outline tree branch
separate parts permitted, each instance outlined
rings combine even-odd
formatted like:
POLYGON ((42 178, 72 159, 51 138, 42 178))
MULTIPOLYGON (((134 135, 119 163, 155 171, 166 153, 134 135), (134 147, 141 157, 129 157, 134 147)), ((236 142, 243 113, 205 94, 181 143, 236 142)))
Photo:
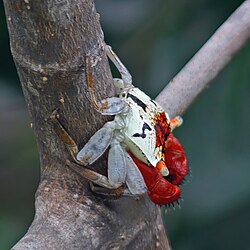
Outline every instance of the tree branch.
POLYGON ((169 114, 171 118, 179 114, 183 114, 185 111, 202 91, 208 87, 208 85, 230 61, 233 58, 234 54, 238 52, 248 41, 250 37, 250 0, 246 0, 219 28, 207 42, 184 67, 169 83, 158 96, 156 99, 169 114))
MULTIPOLYGON (((31 118, 37 141, 41 165, 41 180, 36 195, 35 207, 36 211, 34 220, 27 233, 12 249, 23 249, 116 249, 120 248, 135 249, 169 249, 168 241, 164 230, 159 207, 152 203, 146 195, 142 197, 122 197, 118 199, 106 197, 99 197, 90 191, 86 180, 71 170, 66 164, 67 159, 71 159, 65 147, 53 130, 53 125, 49 118, 52 112, 57 109, 60 115, 62 123, 76 141, 79 147, 83 146, 93 133, 103 125, 105 118, 96 112, 92 104, 89 100, 89 94, 86 84, 84 58, 90 57, 94 63, 93 69, 96 90, 100 99, 105 97, 114 95, 114 88, 107 58, 103 50, 103 35, 93 1, 74 0, 76 1, 64 0, 60 1, 48 0, 42 1, 4 0, 12 53, 22 86, 25 98, 31 118)), ((97 172, 106 174, 107 162, 105 156, 93 166, 97 172)))

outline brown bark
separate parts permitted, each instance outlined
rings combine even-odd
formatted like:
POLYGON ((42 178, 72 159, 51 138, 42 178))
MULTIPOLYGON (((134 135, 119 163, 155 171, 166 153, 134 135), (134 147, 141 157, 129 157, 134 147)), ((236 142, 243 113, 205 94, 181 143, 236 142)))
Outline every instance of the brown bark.
MULTIPOLYGON (((22 0, 4 0, 12 53, 15 61, 25 98, 30 114, 39 150, 41 166, 41 180, 36 195, 36 211, 34 220, 27 233, 12 249, 131 249, 169 249, 168 242, 162 222, 159 208, 150 201, 146 195, 137 200, 133 197, 124 197, 117 199, 96 196, 89 190, 87 181, 66 166, 66 162, 70 157, 65 147, 54 132, 49 118, 54 109, 58 109, 64 126, 70 133, 80 147, 84 145, 89 137, 105 122, 104 118, 95 111, 89 99, 89 94, 86 87, 84 58, 88 54, 96 63, 94 70, 95 83, 99 99, 114 95, 111 75, 107 59, 103 51, 103 35, 99 22, 99 18, 92 0, 84 1, 22 0)), ((94 166, 97 171, 106 173, 106 160, 102 159, 94 166)))

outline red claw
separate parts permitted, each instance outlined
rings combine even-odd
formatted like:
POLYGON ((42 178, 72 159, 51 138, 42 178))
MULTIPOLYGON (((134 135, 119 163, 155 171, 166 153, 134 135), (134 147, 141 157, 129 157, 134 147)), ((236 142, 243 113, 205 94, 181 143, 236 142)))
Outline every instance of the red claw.
POLYGON ((148 194, 152 201, 157 204, 160 205, 166 205, 170 203, 172 203, 180 198, 181 193, 181 189, 176 185, 174 185, 167 181, 165 178, 161 177, 160 177, 156 183, 154 188, 152 190, 148 190, 148 194))
POLYGON ((159 205, 166 205, 175 201, 179 199, 181 194, 181 190, 178 186, 182 182, 184 178, 188 173, 188 163, 186 155, 183 147, 177 138, 170 132, 165 142, 164 149, 165 160, 164 165, 169 169, 169 175, 164 178, 159 169, 150 165, 148 165, 141 161, 131 154, 133 160, 137 166, 143 176, 146 185, 148 189, 148 194, 153 202, 159 205))
POLYGON ((165 143, 165 162, 170 174, 171 182, 173 184, 177 185, 181 184, 184 178, 188 173, 188 163, 183 146, 182 145, 176 137, 171 133, 168 137, 165 143))
POLYGON ((148 189, 148 194, 152 201, 157 204, 160 205, 165 205, 173 202, 179 199, 180 197, 181 191, 179 187, 178 186, 171 183, 164 178, 157 168, 155 168, 144 163, 131 154, 131 156, 133 160, 139 169, 142 174, 144 178, 145 183, 148 189))

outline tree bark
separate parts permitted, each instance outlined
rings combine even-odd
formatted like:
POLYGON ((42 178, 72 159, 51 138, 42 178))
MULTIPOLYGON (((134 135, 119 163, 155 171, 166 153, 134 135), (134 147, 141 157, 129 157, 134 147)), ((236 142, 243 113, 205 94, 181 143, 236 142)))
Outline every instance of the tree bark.
MULTIPOLYGON (((53 130, 52 124, 49 118, 54 109, 58 109, 63 124, 70 133, 80 147, 84 145, 90 136, 105 123, 105 118, 97 113, 91 103, 86 84, 84 59, 87 55, 95 62, 94 73, 95 85, 99 99, 114 95, 114 91, 108 61, 103 50, 103 33, 100 26, 99 18, 92 0, 85 1, 79 0, 74 1, 32 0, 4 0, 12 53, 22 86, 37 141, 40 156, 41 172, 41 180, 36 195, 35 210, 35 219, 26 234, 12 249, 118 249, 170 249, 163 225, 159 207, 152 203, 146 194, 138 199, 131 197, 122 197, 118 199, 97 196, 90 192, 87 181, 67 167, 66 163, 70 156, 65 147, 53 130)), ((94 165, 96 171, 106 174, 106 158, 104 157, 94 165)))

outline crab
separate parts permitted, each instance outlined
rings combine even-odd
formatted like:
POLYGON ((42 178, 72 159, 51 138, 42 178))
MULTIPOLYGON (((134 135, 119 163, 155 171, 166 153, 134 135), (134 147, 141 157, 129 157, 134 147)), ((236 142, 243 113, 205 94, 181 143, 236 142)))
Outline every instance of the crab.
MULTIPOLYGON (((181 192, 179 186, 188 171, 188 164, 184 149, 179 141, 172 134, 173 129, 183 124, 180 116, 170 119, 168 114, 164 111, 162 107, 139 89, 132 85, 132 77, 110 46, 104 46, 107 55, 117 68, 121 75, 121 79, 115 78, 113 80, 117 96, 108 98, 98 101, 95 93, 92 66, 90 57, 86 57, 86 79, 92 102, 97 112, 103 115, 114 116, 114 119, 105 123, 89 140, 80 151, 74 141, 61 124, 59 120, 59 115, 56 110, 51 116, 54 124, 55 131, 65 143, 75 162, 78 165, 84 166, 82 173, 86 178, 100 187, 111 190, 122 190, 120 194, 129 195, 139 195, 147 192, 152 201, 160 205, 165 205, 173 202, 179 199, 181 192), (108 150, 108 172, 107 177, 85 167, 92 164, 103 155, 106 150, 108 150)), ((95 190, 93 184, 91 189, 95 190)))

